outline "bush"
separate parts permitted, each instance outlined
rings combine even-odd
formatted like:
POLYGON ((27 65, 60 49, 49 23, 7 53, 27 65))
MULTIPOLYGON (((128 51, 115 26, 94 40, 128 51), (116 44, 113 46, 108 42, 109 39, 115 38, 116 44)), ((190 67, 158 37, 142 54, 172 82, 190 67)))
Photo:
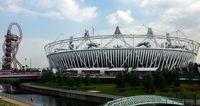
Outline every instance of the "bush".
POLYGON ((74 77, 75 81, 75 86, 79 89, 81 87, 82 83, 82 77, 74 77))
POLYGON ((138 73, 134 72, 136 71, 132 71, 128 73, 128 77, 129 81, 128 81, 131 86, 133 87, 134 86, 138 86, 139 84, 139 77, 138 73))
POLYGON ((147 75, 143 77, 143 81, 142 84, 147 92, 147 93, 151 93, 151 94, 155 92, 154 81, 153 76, 150 74, 147 75))
POLYGON ((64 83, 64 75, 61 73, 56 73, 56 76, 54 76, 53 82, 56 82, 62 84, 64 83))
MULTIPOLYGON (((98 78, 100 79, 100 83, 103 84, 111 84, 115 83, 115 80, 117 79, 113 78, 98 78)), ((93 81, 93 78, 91 78, 92 80, 90 81, 93 81)))
POLYGON ((116 78, 116 82, 115 83, 118 88, 124 88, 125 86, 125 77, 123 73, 118 73, 120 74, 117 74, 116 78))
POLYGON ((54 82, 55 79, 54 78, 55 76, 52 70, 44 70, 43 69, 42 74, 39 80, 41 82, 50 82, 50 81, 54 82))
POLYGON ((153 76, 154 82, 153 80, 155 87, 156 87, 160 89, 164 88, 166 85, 166 79, 165 79, 162 71, 158 70, 156 71, 152 74, 153 76))
POLYGON ((67 85, 71 88, 73 88, 75 86, 75 82, 74 78, 70 77, 69 76, 67 85))
POLYGON ((84 84, 88 86, 91 84, 90 76, 89 75, 85 75, 87 76, 83 79, 84 84))
POLYGON ((94 82, 94 84, 100 84, 101 82, 99 77, 95 77, 94 82))

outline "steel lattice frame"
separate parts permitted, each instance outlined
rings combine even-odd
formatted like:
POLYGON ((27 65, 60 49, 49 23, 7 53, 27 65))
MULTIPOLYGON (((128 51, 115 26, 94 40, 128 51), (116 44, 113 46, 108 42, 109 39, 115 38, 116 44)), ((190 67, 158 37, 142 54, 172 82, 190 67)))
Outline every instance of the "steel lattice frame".
POLYGON ((128 34, 122 34, 117 26, 115 33, 112 35, 106 35, 90 36, 86 30, 84 37, 80 37, 67 39, 62 40, 53 42, 48 44, 44 46, 47 56, 51 68, 55 68, 59 70, 63 70, 71 68, 75 68, 108 67, 113 68, 120 67, 155 67, 171 69, 179 67, 186 67, 190 62, 194 62, 198 52, 200 44, 197 42, 186 38, 182 38, 173 36, 169 36, 169 34, 163 35, 154 35, 150 27, 146 35, 128 34))
POLYGON ((107 103, 103 105, 105 106, 141 106, 147 104, 166 104, 173 105, 182 106, 184 105, 183 101, 175 98, 164 97, 160 96, 152 95, 142 95, 140 96, 136 96, 126 97, 122 98, 107 102, 107 103))
POLYGON ((2 59, 3 63, 2 64, 2 69, 5 70, 11 70, 14 69, 12 68, 17 69, 19 65, 19 68, 22 68, 22 66, 20 62, 16 59, 16 56, 18 51, 19 45, 22 39, 22 31, 20 25, 17 23, 13 22, 12 24, 11 22, 7 30, 7 34, 5 36, 5 40, 2 46, 4 54, 3 58, 2 59), (18 28, 19 34, 20 35, 16 35, 11 32, 13 26, 16 26, 18 28), (12 66, 13 64, 13 68, 12 66))

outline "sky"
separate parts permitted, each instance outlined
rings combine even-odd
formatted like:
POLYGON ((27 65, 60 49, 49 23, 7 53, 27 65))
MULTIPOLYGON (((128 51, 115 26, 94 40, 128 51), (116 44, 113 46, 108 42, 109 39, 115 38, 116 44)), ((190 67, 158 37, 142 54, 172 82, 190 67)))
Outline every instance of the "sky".
MULTIPOLYGON (((135 34, 146 33, 146 27, 151 27, 156 34, 165 34, 166 32, 173 33, 177 30, 181 30, 186 36, 190 39, 200 42, 200 0, 0 0, 0 46, 2 46, 8 25, 12 22, 16 22, 20 24, 23 34, 23 38, 21 43, 19 49, 17 56, 18 60, 23 64, 29 65, 31 61, 32 67, 42 68, 44 67, 48 67, 48 62, 45 53, 44 49, 44 45, 57 40, 69 38, 69 36, 83 36, 84 30, 94 28, 95 34, 113 34, 116 26, 120 27, 122 33, 131 33, 135 34)), ((200 56, 198 56, 196 61, 200 64, 200 56)), ((2 57, 3 53, 1 49, 0 53, 0 57, 2 57)))

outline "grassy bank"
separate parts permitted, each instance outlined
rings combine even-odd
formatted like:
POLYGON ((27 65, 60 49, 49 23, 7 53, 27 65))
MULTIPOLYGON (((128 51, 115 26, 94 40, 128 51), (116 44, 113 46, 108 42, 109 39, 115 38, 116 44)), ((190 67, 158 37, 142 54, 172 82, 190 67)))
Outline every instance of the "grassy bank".
POLYGON ((0 101, 0 106, 20 106, 15 104, 2 100, 1 98, 0 101))
MULTIPOLYGON (((81 87, 77 89, 78 88, 71 88, 63 84, 50 82, 46 82, 44 83, 32 83, 33 85, 49 87, 61 89, 70 90, 74 90, 89 91, 91 90, 100 91, 100 93, 116 95, 121 96, 128 96, 143 95, 147 95, 150 93, 146 93, 145 89, 141 86, 133 87, 127 86, 124 88, 120 88, 122 89, 117 88, 115 84, 93 84, 86 86, 87 85, 82 85, 81 87)), ((169 86, 161 90, 156 90, 155 93, 151 93, 154 95, 159 95, 172 97, 183 98, 188 98, 193 99, 195 94, 196 96, 196 98, 200 99, 200 85, 196 84, 183 84, 185 83, 181 84, 180 85, 179 87, 169 86)))

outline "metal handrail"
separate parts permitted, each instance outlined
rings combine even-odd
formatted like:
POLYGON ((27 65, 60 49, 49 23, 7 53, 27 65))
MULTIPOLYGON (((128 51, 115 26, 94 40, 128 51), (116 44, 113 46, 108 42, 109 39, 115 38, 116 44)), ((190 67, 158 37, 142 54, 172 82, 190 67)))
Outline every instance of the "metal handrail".
POLYGON ((179 99, 175 98, 164 97, 160 96, 152 95, 143 95, 141 96, 136 96, 126 97, 114 100, 106 103, 104 106, 128 106, 130 105, 135 106, 143 104, 152 104, 157 103, 168 104, 181 105, 179 106, 184 105, 183 101, 179 99))

